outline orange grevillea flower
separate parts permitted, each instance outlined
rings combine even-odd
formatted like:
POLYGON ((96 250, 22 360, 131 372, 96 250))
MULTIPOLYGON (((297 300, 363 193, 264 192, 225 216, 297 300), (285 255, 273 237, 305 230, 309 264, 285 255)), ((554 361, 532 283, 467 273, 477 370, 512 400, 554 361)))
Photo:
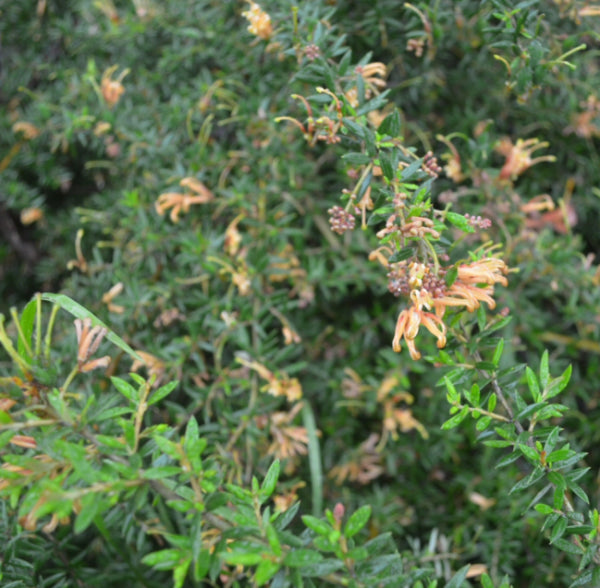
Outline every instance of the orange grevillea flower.
POLYGON ((214 199, 214 195, 203 183, 192 177, 187 177, 180 181, 181 186, 188 188, 196 194, 188 193, 179 193, 171 192, 161 194, 155 204, 155 209, 160 216, 164 215, 167 210, 171 208, 170 219, 176 224, 179 220, 179 214, 188 212, 192 204, 201 204, 206 203, 214 199))
POLYGON ((505 139, 500 142, 496 149, 500 153, 506 157, 505 162, 498 177, 503 180, 513 180, 535 164, 542 162, 552 162, 557 159, 552 155, 546 155, 532 158, 532 153, 549 145, 547 142, 541 142, 536 138, 532 138, 526 140, 518 139, 514 145, 510 139, 505 139))
POLYGON ((424 311, 417 306, 413 306, 403 310, 398 317, 393 342, 393 349, 397 352, 401 351, 400 341, 404 337, 412 359, 417 360, 422 356, 416 348, 415 340, 421 324, 437 338, 437 344, 438 348, 443 348, 446 344, 446 327, 441 318, 434 314, 424 311))
POLYGON ((103 74, 101 80, 101 85, 100 87, 102 96, 108 107, 113 108, 117 103, 122 95, 125 91, 122 81, 129 72, 126 68, 115 80, 111 77, 119 66, 115 65, 106 70, 103 74))

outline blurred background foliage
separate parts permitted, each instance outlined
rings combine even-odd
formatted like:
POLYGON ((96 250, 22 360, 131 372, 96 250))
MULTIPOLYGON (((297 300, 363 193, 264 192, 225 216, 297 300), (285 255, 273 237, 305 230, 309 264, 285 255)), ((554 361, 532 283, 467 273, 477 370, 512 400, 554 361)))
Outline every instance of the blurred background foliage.
MULTIPOLYGON (((448 411, 444 393, 436 387, 443 371, 392 352, 391 341, 399 304, 386 288, 385 273, 367 258, 375 242, 361 231, 339 237, 329 230, 327 214, 348 184, 344 145, 309 148, 296 128, 273 120, 280 115, 305 116, 290 94, 314 92, 308 59, 297 49, 316 44, 324 60, 338 61, 349 47, 354 64, 366 55, 387 65, 389 98, 400 111, 405 144, 452 159, 452 143, 460 160, 460 178, 440 177, 433 187, 437 206, 492 218, 493 227, 477 237, 503 243, 506 263, 515 270, 497 305, 514 318, 505 331, 505 364, 535 363, 546 347, 557 371, 573 363, 573 379, 562 401, 571 408, 563 423, 576 450, 589 451, 587 493, 598 500, 599 434, 600 273, 595 256, 600 246, 599 77, 600 18, 582 2, 435 1, 409 5, 390 0, 293 2, 264 0, 276 33, 267 43, 247 33, 243 1, 41 0, 0 5, 0 306, 21 306, 38 290, 62 291, 90 309, 137 350, 146 353, 159 380, 179 379, 179 387, 151 417, 175 425, 195 414, 217 460, 225 464, 231 480, 246 483, 285 450, 276 443, 273 415, 285 410, 285 399, 258 392, 264 381, 252 361, 299 381, 320 433, 322 490, 306 455, 293 455, 285 461, 285 485, 309 513, 342 502, 349 509, 372 504, 371 536, 391 531, 401 552, 416 566, 432 565, 441 577, 465 563, 485 563, 495 579, 507 573, 516 586, 568 585, 572 572, 561 554, 550 558, 537 513, 523 512, 532 497, 506 494, 519 469, 494 470, 499 454, 476 443, 474 426, 441 432, 448 411), (498 150, 504 138, 548 142, 535 156, 553 155, 515 178, 499 181, 504 158, 498 150), (183 177, 201 182, 214 198, 180 213, 177 223, 154 207, 160 194, 185 192, 183 177), (396 378, 395 406, 405 412, 396 434, 382 438, 386 406, 377 392, 388 378, 396 378), (102 78, 121 81, 123 93, 112 106, 102 94, 102 78), (544 201, 547 194, 555 209, 526 206, 544 201), (123 289, 113 298, 104 296, 119 282, 123 289)), ((89 568, 103 571, 106 586, 134 580, 140 557, 125 538, 124 546, 90 543, 61 529, 51 541, 57 557, 38 557, 49 541, 33 538, 10 544, 34 570, 40 586, 52 586, 51 575, 72 566, 89 582, 89 568)), ((67 358, 74 348, 68 323, 54 353, 67 358)), ((3 525, 10 530, 16 523, 4 504, 3 525)), ((422 347, 435 355, 433 340, 422 347)), ((473 243, 456 243, 461 251, 473 243)))

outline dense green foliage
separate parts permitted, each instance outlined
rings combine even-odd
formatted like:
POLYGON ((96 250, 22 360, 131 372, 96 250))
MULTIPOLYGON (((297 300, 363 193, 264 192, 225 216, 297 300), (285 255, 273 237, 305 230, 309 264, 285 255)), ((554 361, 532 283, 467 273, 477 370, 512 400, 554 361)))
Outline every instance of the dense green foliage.
POLYGON ((527 587, 600 585, 598 490, 600 411, 600 269, 593 254, 600 249, 599 82, 600 8, 577 0, 397 2, 393 0, 224 2, 220 0, 41 0, 0 4, 0 489, 0 582, 2 586, 304 586, 527 587))

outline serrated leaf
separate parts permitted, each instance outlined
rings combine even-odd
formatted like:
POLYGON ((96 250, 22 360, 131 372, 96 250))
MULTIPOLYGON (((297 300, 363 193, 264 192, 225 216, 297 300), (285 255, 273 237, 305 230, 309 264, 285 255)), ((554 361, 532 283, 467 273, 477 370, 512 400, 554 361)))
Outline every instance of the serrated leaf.
POLYGON ((366 524, 370 518, 372 509, 370 505, 364 505, 352 514, 345 526, 344 531, 344 535, 346 538, 350 538, 359 532, 366 524))

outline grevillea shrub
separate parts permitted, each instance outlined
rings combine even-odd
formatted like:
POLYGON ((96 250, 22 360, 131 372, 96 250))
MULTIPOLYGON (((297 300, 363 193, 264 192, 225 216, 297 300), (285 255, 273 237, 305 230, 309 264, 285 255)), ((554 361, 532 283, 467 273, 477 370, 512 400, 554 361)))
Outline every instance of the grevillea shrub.
POLYGON ((599 113, 597 55, 600 8, 588 2, 330 2, 189 2, 58 0, 0 7, 0 139, 0 347, 0 575, 3 586, 331 586, 499 587, 600 586, 597 430, 600 337, 598 159, 599 113))

